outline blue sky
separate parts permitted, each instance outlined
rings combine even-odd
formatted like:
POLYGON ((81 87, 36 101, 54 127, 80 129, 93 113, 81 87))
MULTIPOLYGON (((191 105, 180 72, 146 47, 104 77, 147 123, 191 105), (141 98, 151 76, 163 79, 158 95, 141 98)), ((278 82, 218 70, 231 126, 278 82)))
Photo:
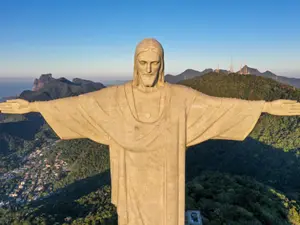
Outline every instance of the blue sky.
POLYGON ((37 77, 43 73, 52 73, 54 77, 64 76, 69 77, 109 77, 124 76, 131 77, 133 66, 133 55, 136 44, 145 37, 154 37, 161 42, 165 50, 166 73, 178 74, 188 68, 203 70, 207 68, 216 68, 219 63, 220 68, 229 69, 230 62, 232 57, 234 69, 238 70, 242 63, 257 68, 261 71, 270 70, 280 75, 300 78, 300 0, 289 1, 263 0, 257 1, 235 0, 219 1, 215 0, 157 1, 129 0, 111 1, 99 0, 95 1, 67 0, 19 0, 1 0, 0 5, 0 77, 17 76, 26 76, 37 77))

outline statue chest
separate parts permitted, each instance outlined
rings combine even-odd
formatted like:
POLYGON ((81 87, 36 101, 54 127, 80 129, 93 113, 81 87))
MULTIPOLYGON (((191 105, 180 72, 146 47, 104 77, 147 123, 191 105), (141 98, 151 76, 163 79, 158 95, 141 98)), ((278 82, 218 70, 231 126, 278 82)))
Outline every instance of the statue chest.
POLYGON ((161 96, 160 92, 155 92, 157 93, 153 93, 145 94, 135 93, 134 98, 135 109, 138 117, 140 120, 145 121, 151 122, 156 120, 159 116, 160 108, 165 106, 161 106, 161 96))

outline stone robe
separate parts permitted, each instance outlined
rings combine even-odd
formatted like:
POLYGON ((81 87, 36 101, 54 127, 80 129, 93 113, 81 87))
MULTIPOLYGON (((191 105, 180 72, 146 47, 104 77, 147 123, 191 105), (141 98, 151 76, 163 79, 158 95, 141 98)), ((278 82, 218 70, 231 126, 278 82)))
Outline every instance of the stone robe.
POLYGON ((262 112, 265 101, 252 101, 230 98, 222 98, 209 96, 185 86, 165 83, 160 103, 160 114, 155 122, 138 121, 131 81, 123 85, 109 87, 82 95, 44 102, 37 102, 38 110, 61 139, 88 138, 96 142, 109 145, 112 188, 112 202, 117 208, 119 225, 184 225, 185 201, 185 161, 186 147, 200 143, 210 139, 244 140, 254 127, 262 112))

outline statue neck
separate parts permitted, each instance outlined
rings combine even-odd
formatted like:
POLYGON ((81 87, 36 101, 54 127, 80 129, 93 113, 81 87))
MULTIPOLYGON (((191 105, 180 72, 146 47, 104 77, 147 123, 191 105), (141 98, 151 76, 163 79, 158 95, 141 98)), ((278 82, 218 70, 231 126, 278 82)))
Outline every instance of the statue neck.
POLYGON ((137 90, 144 93, 148 93, 157 92, 159 90, 157 86, 156 85, 152 87, 147 87, 139 84, 136 88, 137 90))
POLYGON ((133 117, 137 122, 142 123, 153 123, 159 121, 166 110, 167 106, 169 105, 170 97, 169 89, 168 85, 151 87, 143 87, 135 86, 128 82, 125 86, 126 97, 130 111, 133 117), (151 118, 148 119, 149 113, 151 118), (150 92, 144 92, 148 90, 150 92))

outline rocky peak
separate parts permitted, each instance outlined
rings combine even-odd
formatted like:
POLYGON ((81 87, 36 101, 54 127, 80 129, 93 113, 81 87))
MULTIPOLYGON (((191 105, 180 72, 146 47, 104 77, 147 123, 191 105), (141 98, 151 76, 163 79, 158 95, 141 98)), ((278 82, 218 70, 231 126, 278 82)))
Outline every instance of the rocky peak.
POLYGON ((32 91, 37 91, 44 87, 44 85, 48 83, 53 80, 55 79, 51 76, 53 75, 49 73, 50 74, 42 74, 39 79, 35 79, 33 85, 32 91))

